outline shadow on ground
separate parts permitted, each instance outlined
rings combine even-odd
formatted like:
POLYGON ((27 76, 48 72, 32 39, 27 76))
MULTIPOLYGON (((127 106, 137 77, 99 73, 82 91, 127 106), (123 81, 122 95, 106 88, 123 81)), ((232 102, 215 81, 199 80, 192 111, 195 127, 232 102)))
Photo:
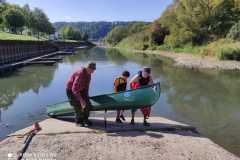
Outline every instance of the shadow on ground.
MULTIPOLYGON (((111 136, 135 137, 143 135, 147 135, 154 138, 161 138, 164 136, 159 133, 177 134, 178 135, 184 136, 199 137, 203 137, 198 132, 195 127, 183 125, 179 125, 163 123, 159 123, 153 122, 155 123, 149 123, 152 125, 149 127, 145 126, 144 127, 142 123, 136 122, 135 121, 135 125, 132 125, 128 122, 123 123, 121 124, 110 121, 107 122, 107 126, 105 129, 104 120, 96 119, 92 119, 93 125, 89 127, 88 128, 102 131, 107 133, 111 136), (131 134, 128 133, 131 132, 131 134)), ((72 117, 59 117, 56 119, 60 120, 75 123, 74 118, 72 117)))

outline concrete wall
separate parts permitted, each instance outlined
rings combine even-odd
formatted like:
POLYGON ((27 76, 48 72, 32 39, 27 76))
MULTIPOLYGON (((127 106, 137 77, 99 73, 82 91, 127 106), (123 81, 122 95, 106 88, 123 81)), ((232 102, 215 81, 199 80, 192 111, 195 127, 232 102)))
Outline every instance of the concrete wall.
POLYGON ((9 64, 31 58, 37 57, 43 55, 60 50, 69 50, 82 45, 87 42, 80 42, 76 43, 72 42, 73 43, 59 42, 37 41, 4 41, 0 40, 0 66, 5 64, 9 64))

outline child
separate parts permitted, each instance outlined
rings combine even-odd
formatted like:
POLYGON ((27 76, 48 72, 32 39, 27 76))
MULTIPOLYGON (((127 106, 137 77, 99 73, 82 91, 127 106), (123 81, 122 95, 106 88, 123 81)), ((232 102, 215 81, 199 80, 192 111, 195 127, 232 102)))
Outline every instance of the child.
MULTIPOLYGON (((127 85, 127 80, 130 76, 130 75, 129 71, 124 71, 121 76, 117 77, 114 82, 114 91, 115 93, 119 92, 126 91, 127 85)), ((125 111, 120 109, 118 111, 117 109, 117 113, 116 122, 118 123, 122 123, 121 118, 124 122, 125 120, 123 113, 125 111)))

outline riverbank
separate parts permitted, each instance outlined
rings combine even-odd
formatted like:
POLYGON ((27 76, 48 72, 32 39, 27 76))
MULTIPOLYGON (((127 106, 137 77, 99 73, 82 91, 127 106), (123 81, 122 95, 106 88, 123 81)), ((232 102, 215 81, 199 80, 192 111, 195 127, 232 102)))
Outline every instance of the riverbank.
MULTIPOLYGON (((111 159, 120 160, 124 159, 139 160, 151 159, 166 160, 184 160, 188 159, 203 160, 239 160, 239 158, 230 153, 208 139, 199 134, 194 132, 193 128, 177 122, 158 117, 151 117, 150 121, 152 125, 149 129, 142 126, 142 118, 136 118, 137 125, 133 127, 128 124, 115 124, 113 118, 109 119, 107 131, 105 130, 103 120, 101 119, 94 119, 93 121, 96 127, 88 128, 77 127, 74 123, 67 121, 52 119, 48 119, 41 122, 40 125, 43 129, 33 139, 27 151, 28 156, 35 154, 36 155, 44 154, 48 158, 54 158, 58 160, 87 159, 111 159)), ((0 142, 0 159, 7 159, 8 154, 14 156, 23 146, 24 139, 18 137, 30 129, 29 127, 11 134, 8 138, 0 142)))
POLYGON ((108 47, 104 46, 104 48, 110 48, 116 49, 125 50, 130 52, 141 53, 151 54, 158 55, 168 58, 172 59, 174 62, 173 66, 174 65, 176 67, 188 68, 193 69, 207 69, 226 70, 236 70, 240 71, 240 61, 234 61, 226 60, 222 61, 217 59, 217 58, 205 56, 201 56, 185 53, 178 53, 166 51, 154 50, 141 50, 127 49, 112 47, 108 47))

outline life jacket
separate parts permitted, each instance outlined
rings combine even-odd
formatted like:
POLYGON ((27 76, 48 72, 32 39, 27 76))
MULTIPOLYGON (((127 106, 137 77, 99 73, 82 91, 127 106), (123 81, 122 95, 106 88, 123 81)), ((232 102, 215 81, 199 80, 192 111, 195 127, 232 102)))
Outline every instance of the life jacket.
POLYGON ((149 76, 146 78, 145 79, 142 75, 142 71, 139 71, 138 75, 139 73, 139 82, 140 86, 145 86, 149 84, 150 80, 150 76, 149 76))
POLYGON ((115 92, 118 92, 125 91, 127 86, 127 82, 123 77, 119 77, 115 79, 114 84, 114 88, 115 92))

